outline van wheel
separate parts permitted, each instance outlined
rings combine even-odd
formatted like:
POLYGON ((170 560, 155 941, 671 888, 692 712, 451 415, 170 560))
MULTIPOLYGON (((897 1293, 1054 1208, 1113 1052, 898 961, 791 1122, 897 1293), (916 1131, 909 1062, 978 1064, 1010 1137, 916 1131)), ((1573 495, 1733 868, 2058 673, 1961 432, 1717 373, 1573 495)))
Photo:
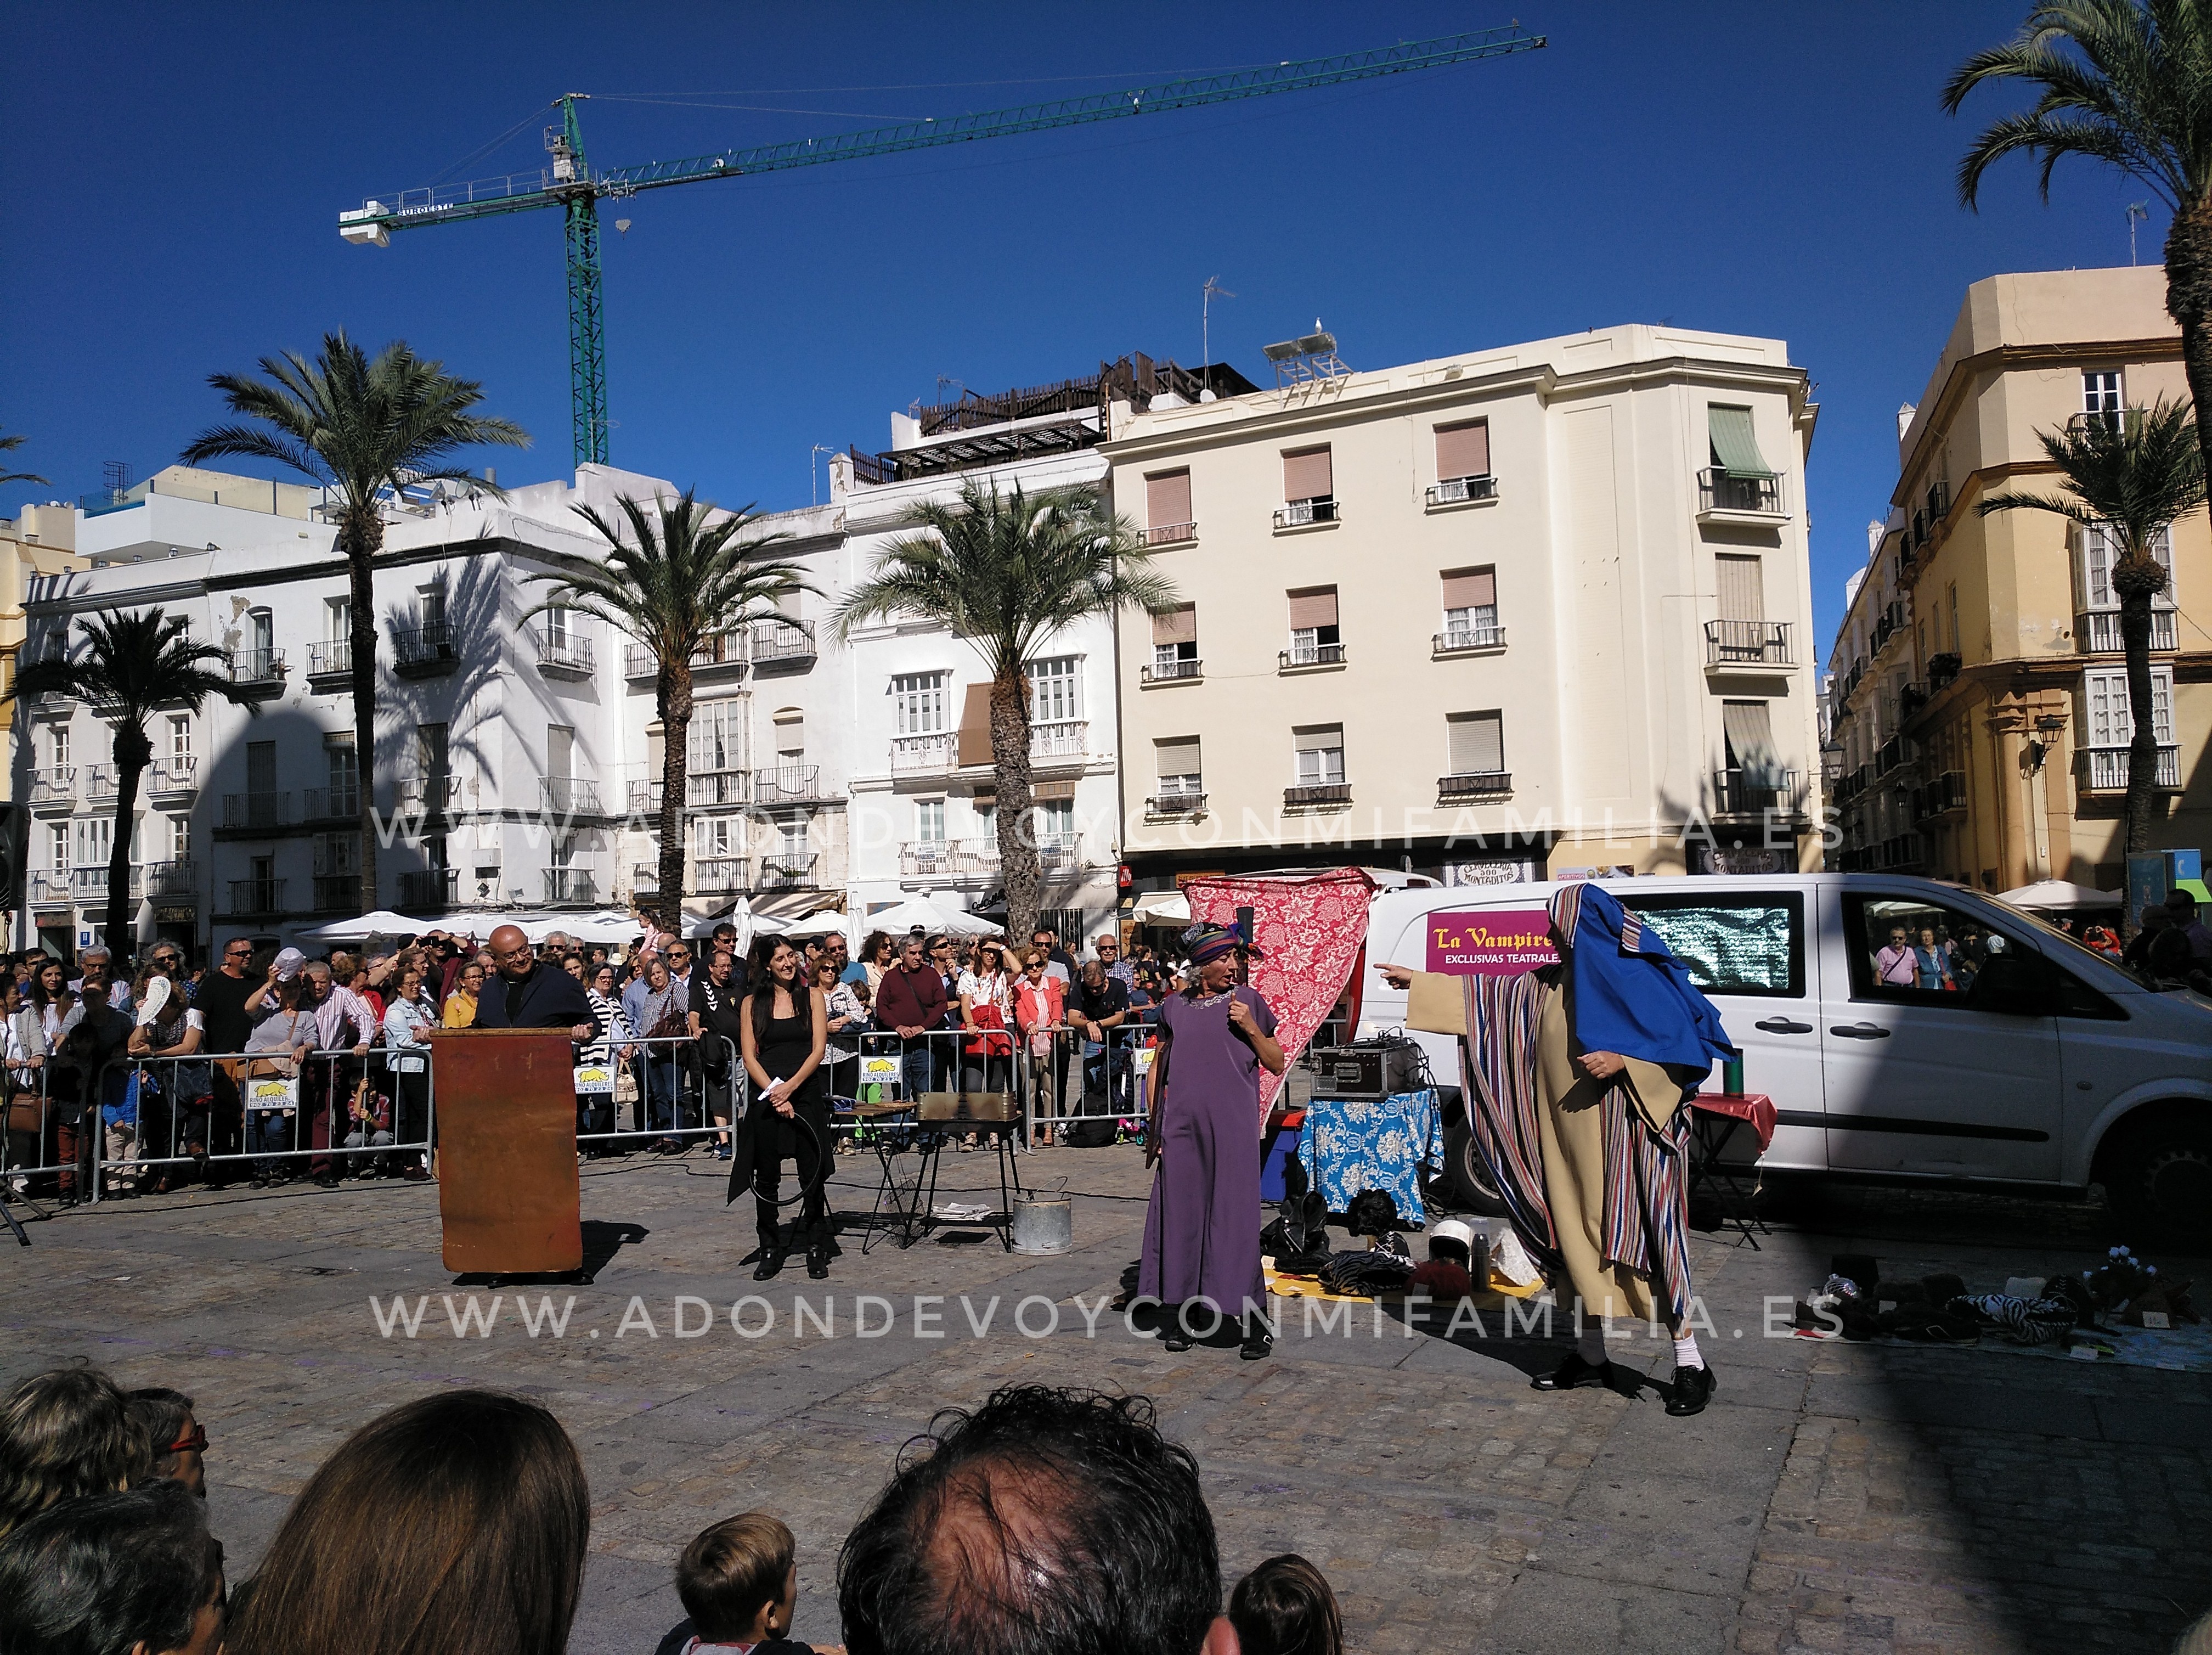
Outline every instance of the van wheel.
POLYGON ((1443 1131, 1443 1167, 1430 1186, 1449 1208, 1485 1216, 1504 1216, 1506 1208, 1474 1148, 1472 1129, 1462 1114, 1444 1125, 1443 1131))
POLYGON ((2147 1121, 2116 1147, 2105 1177, 2108 1199, 2125 1237, 2170 1246, 2201 1249, 2212 1242, 2212 1120, 2169 1113, 2147 1121))

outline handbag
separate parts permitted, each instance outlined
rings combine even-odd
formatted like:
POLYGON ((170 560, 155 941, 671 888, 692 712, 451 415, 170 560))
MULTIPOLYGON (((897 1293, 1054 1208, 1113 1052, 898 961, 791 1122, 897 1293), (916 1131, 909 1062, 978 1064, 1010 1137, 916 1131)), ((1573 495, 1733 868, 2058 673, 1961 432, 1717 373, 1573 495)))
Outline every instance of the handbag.
POLYGON ((6 1129, 12 1132, 36 1133, 41 1130, 44 1118, 44 1098, 35 1092, 17 1091, 9 1098, 6 1115, 6 1129))

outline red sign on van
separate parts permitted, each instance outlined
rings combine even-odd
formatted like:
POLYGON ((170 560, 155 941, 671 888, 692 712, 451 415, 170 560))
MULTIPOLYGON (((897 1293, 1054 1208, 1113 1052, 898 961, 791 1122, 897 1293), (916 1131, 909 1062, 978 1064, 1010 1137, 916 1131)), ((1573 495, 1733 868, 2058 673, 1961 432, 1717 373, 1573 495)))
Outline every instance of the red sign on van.
POLYGON ((1538 909, 1431 912, 1427 917, 1427 970, 1454 975, 1513 975, 1557 961, 1558 954, 1550 940, 1547 910, 1538 909))

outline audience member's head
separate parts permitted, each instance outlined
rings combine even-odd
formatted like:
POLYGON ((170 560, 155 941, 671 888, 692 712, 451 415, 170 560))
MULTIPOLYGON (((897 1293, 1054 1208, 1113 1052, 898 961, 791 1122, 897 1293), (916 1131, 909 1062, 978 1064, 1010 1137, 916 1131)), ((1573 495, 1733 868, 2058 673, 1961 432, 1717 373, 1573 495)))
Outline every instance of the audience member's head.
POLYGON ((147 1476, 151 1462, 150 1445, 120 1389, 101 1371, 88 1366, 53 1370, 22 1380, 0 1398, 0 1536, 56 1501, 122 1490, 147 1476))
POLYGON ((1231 1597, 1229 1618, 1237 1634, 1241 1655, 1342 1655, 1343 1640, 1340 1609, 1325 1577, 1310 1561, 1294 1553, 1267 1559, 1238 1583, 1231 1597))
POLYGON ((221 1546, 210 1536, 201 1504, 179 1483, 160 1480, 128 1491, 104 1493, 66 1501, 25 1522, 0 1543, 0 1647, 11 1655, 212 1655, 222 1645, 226 1597, 221 1546))
POLYGON ((755 1644, 788 1634, 796 1599, 795 1539, 786 1524, 766 1513, 749 1512, 720 1521, 696 1536, 680 1555, 676 1568, 677 1592, 702 1644, 755 1644))
POLYGON ((548 1411, 525 1399, 477 1390, 434 1395, 389 1411, 356 1433, 314 1473, 293 1504, 229 1629, 228 1655, 389 1655, 421 1651, 487 1655, 561 1655, 578 1603, 589 1524, 589 1489, 568 1436, 548 1411))
POLYGON ((1033 1386, 1000 1389, 974 1413, 945 1413, 848 1537, 839 1560, 840 1608, 850 1655, 1190 1655, 1226 1640, 1217 1541, 1193 1456, 1160 1436, 1146 1399, 1033 1386))
POLYGON ((2144 957, 2152 972, 2162 978, 2185 980, 2191 975, 2195 964, 2194 953, 2185 932, 2169 926, 2152 934, 2144 957))
POLYGON ((172 1389, 155 1387, 132 1390, 127 1396, 129 1412, 145 1433, 151 1456, 151 1476, 179 1482, 196 1496, 205 1498, 204 1456, 208 1438, 194 1416, 192 1398, 172 1389))
POLYGON ((2194 894, 2185 887, 2177 885, 2167 891, 2165 902, 2169 921, 2173 925, 2186 928, 2197 920, 2198 905, 2194 894))

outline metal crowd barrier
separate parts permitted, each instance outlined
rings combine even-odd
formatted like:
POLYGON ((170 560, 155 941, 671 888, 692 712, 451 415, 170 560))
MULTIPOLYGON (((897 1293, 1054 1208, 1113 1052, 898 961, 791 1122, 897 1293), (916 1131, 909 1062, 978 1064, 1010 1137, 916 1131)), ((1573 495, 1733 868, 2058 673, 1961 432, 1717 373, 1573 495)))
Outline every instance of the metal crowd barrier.
POLYGON ((1070 1027, 1034 1031, 1021 1042, 1017 1061, 1021 1093, 1026 1103, 1033 1143, 1048 1133, 1057 1139, 1079 1123, 1113 1122, 1115 1139, 1130 1141, 1141 1136, 1148 1113, 1152 1066, 1157 1050, 1157 1027, 1127 1024, 1102 1031, 1105 1039, 1091 1042, 1084 1030, 1070 1027))
MULTIPOLYGON (((20 1067, 9 1066, 4 1102, 4 1136, 0 1136, 0 1179, 14 1195, 30 1194, 33 1183, 44 1186, 51 1178, 60 1190, 73 1194, 79 1181, 88 1177, 89 1155, 84 1157, 85 1169, 80 1169, 75 1103, 55 1091, 57 1062, 49 1055, 20 1067)), ((73 1093, 77 1087, 74 1066, 63 1071, 61 1093, 73 1093)))
POLYGON ((653 1142, 684 1143, 726 1136, 744 1114, 750 1090, 736 1043, 726 1036, 708 1034, 699 1037, 636 1037, 613 1044, 610 1062, 577 1063, 578 1142, 603 1154, 653 1142))

